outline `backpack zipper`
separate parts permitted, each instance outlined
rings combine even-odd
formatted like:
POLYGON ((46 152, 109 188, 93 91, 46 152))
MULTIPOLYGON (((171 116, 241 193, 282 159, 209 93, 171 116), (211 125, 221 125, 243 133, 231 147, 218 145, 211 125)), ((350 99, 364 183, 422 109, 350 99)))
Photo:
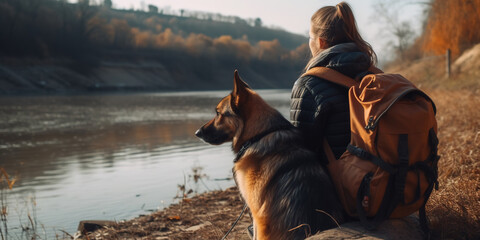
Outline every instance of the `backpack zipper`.
POLYGON ((374 130, 378 124, 378 123, 380 119, 393 105, 395 103, 406 95, 412 92, 417 91, 419 90, 415 89, 410 89, 405 91, 393 100, 383 112, 382 112, 375 120, 373 116, 370 116, 367 124, 365 127, 366 130, 374 130))

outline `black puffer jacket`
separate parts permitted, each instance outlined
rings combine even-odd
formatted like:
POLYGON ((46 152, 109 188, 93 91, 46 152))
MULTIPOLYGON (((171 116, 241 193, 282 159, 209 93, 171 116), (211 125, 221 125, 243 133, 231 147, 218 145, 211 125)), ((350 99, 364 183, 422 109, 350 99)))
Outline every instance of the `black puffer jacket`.
MULTIPOLYGON (((291 96, 290 119, 293 125, 299 128, 304 135, 304 138, 311 149, 319 153, 322 158, 322 162, 327 163, 323 153, 322 142, 325 136, 336 157, 339 158, 345 150, 350 140, 350 131, 348 97, 348 89, 345 87, 320 78, 309 76, 298 78, 293 87, 291 96)), ((370 60, 368 55, 359 51, 354 43, 345 43, 336 45, 320 53, 309 67, 322 66, 333 69, 353 78, 360 74, 365 73, 370 65, 370 60)))

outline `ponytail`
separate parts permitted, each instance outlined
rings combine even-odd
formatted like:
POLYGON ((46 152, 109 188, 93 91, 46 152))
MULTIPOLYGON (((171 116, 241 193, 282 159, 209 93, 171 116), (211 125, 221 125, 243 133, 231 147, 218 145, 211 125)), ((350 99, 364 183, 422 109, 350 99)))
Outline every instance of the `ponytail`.
POLYGON ((360 50, 369 56, 371 65, 376 65, 377 61, 377 57, 370 44, 364 40, 359 33, 353 13, 350 6, 345 2, 341 2, 334 7, 332 6, 328 6, 321 8, 314 13, 311 19, 311 24, 313 33, 324 40, 329 47, 342 43, 350 42, 354 42, 360 50))

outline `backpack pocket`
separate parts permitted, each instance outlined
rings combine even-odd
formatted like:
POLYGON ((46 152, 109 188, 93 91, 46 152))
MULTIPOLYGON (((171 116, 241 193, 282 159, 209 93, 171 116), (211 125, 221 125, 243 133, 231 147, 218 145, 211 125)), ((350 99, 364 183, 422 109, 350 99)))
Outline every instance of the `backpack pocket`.
POLYGON ((388 173, 382 170, 376 165, 371 162, 354 155, 347 151, 342 155, 340 159, 330 162, 328 168, 340 199, 348 215, 355 217, 358 217, 357 206, 358 196, 361 195, 362 207, 366 213, 367 216, 374 216, 377 212, 381 204, 388 181, 388 173))

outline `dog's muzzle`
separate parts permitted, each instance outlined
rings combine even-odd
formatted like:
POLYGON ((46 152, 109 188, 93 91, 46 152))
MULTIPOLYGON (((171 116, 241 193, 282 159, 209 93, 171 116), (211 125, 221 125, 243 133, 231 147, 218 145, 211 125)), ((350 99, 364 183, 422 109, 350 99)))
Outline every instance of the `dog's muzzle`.
POLYGON ((202 138, 203 136, 203 131, 201 127, 200 129, 199 129, 195 132, 195 136, 199 137, 197 138, 202 138))
POLYGON ((221 144, 229 140, 229 136, 228 134, 218 130, 211 126, 207 126, 209 127, 202 127, 195 132, 195 134, 197 137, 210 144, 217 145, 221 144))

